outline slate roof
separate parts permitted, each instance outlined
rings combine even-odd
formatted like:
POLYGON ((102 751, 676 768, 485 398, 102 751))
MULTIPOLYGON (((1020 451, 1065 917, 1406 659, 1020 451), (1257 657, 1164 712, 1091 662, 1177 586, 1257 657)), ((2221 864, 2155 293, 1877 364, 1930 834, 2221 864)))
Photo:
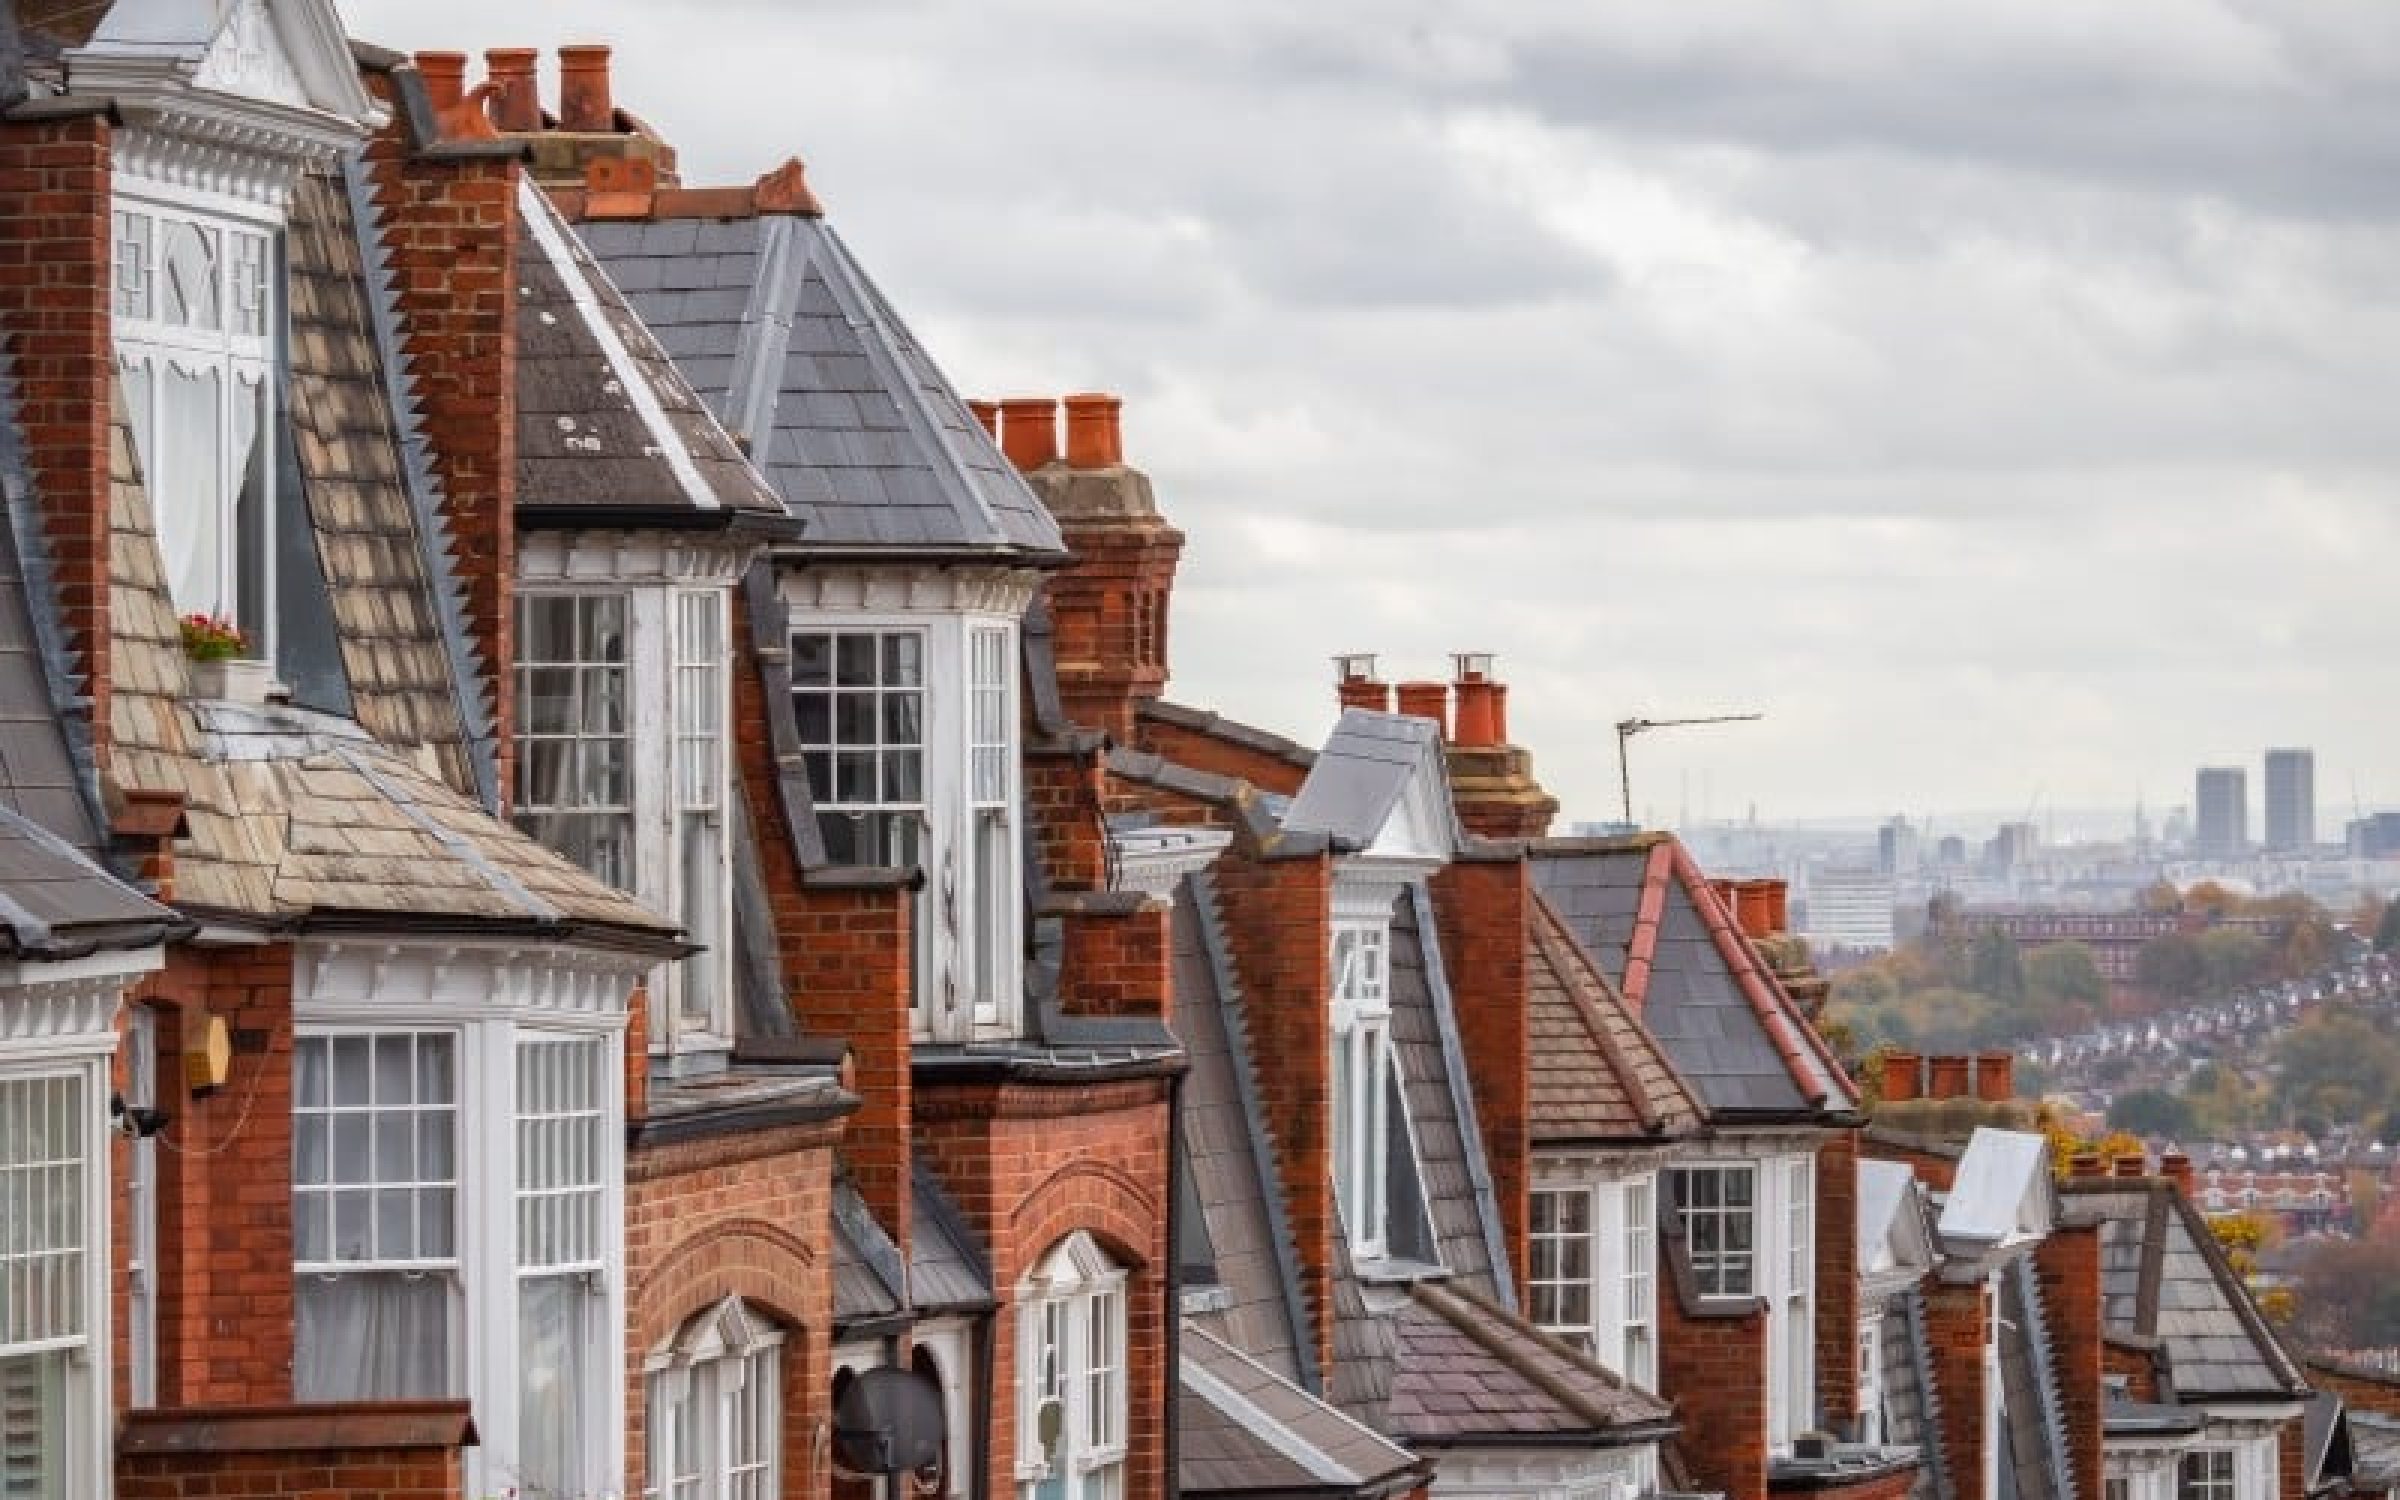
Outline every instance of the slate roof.
POLYGON ((1171 916, 1174 1013, 1189 1063, 1180 1106, 1186 1170, 1204 1220, 1223 1307, 1199 1317, 1203 1326, 1288 1380, 1314 1385, 1318 1372, 1301 1368, 1308 1345, 1286 1236, 1277 1231, 1279 1200, 1270 1196, 1272 1157, 1243 1015, 1244 1000, 1231 962, 1216 893, 1206 876, 1187 877, 1171 916))
POLYGON ((1388 986, 1392 1053, 1407 1107, 1407 1121, 1393 1120, 1395 1161, 1402 1159, 1412 1136, 1418 1187, 1440 1261, 1460 1285, 1495 1301, 1507 1301, 1497 1207, 1485 1170, 1463 1058, 1444 978, 1428 949, 1434 942, 1430 907, 1421 901, 1422 886, 1413 883, 1395 904, 1389 935, 1388 986))
POLYGON ((988 1257, 963 1215, 922 1160, 913 1163, 911 1240, 908 1257, 908 1286, 910 1301, 919 1312, 988 1311, 994 1304, 988 1257))
POLYGON ((2271 1331, 2195 1209, 2171 1184, 2158 1179, 2069 1179, 2060 1186, 2080 1210, 2101 1214, 2101 1265, 2103 1314, 2109 1334, 2157 1340, 2166 1389, 2178 1400, 2294 1399, 2309 1392, 2302 1372, 2271 1331))
POLYGON ((906 1307, 905 1270, 901 1253, 847 1177, 836 1181, 831 1216, 833 1231, 833 1316, 837 1327, 893 1317, 906 1307))
POLYGON ((63 838, 6 806, 0 804, 0 956, 39 960, 74 958, 98 951, 148 948, 188 930, 188 923, 114 877, 63 838))
POLYGON ((685 524, 746 518, 789 524, 781 499, 752 466, 539 188, 528 180, 520 184, 521 245, 517 293, 518 515, 534 524, 685 524))
POLYGON ((2070 1500, 2064 1490, 2065 1476, 2070 1472, 2063 1406, 2057 1384, 2047 1311, 2029 1256, 2016 1258, 2001 1276, 1998 1301, 2000 1370, 2008 1440, 2007 1455, 2013 1466, 2015 1495, 2021 1500, 2070 1500))
POLYGON ((1527 968, 1530 999, 1530 1128, 1536 1144, 1649 1143, 1687 1137, 1704 1125, 1698 1102, 1666 1056, 1576 942, 1557 913, 1536 894, 1527 931, 1527 968))
POLYGON ((1882 1388, 1884 1395, 1884 1443, 1891 1445, 1919 1447, 1926 1457, 1910 1490, 1915 1500, 1948 1500, 1953 1492, 1941 1440, 1941 1405, 1932 1370, 1924 1300, 1920 1290, 1912 1287, 1889 1299, 1881 1320, 1880 1341, 1882 1388))
POLYGON ((811 215, 762 213, 746 217, 585 221, 577 227, 583 240, 727 430, 734 434, 794 515, 806 522, 806 549, 869 555, 961 553, 1051 561, 1065 551, 1056 525, 829 225, 811 215))
POLYGON ((2352 1407, 2346 1414, 2352 1453, 2352 1477, 2354 1489, 2364 1493, 2400 1486, 2400 1418, 2352 1407))
POLYGON ((1377 1495, 1413 1488, 1423 1480, 1423 1470, 1415 1456, 1274 1372, 1263 1363, 1186 1320, 1180 1352, 1178 1487, 1183 1493, 1377 1495))
POLYGON ((1581 1436, 1601 1445, 1663 1437, 1675 1424, 1666 1402, 1625 1382, 1564 1341, 1449 1282, 1415 1283, 1394 1315, 1399 1347, 1386 1430, 1402 1443, 1437 1446, 1487 1445, 1581 1436))
POLYGON ((1604 975, 1611 979, 1714 1117, 1821 1117, 1855 1110, 1857 1096, 1830 1051, 1756 955, 1681 844, 1667 834, 1642 834, 1619 838, 1539 841, 1533 845, 1533 881, 1604 975))
MULTIPOLYGON (((1364 849, 1380 834, 1413 781, 1422 776, 1442 792, 1444 818, 1450 817, 1447 774, 1440 758, 1438 726, 1424 718, 1346 709, 1320 751, 1282 819, 1286 829, 1330 834, 1339 848, 1364 849)), ((1455 838, 1454 828, 1429 831, 1447 841, 1455 838)))

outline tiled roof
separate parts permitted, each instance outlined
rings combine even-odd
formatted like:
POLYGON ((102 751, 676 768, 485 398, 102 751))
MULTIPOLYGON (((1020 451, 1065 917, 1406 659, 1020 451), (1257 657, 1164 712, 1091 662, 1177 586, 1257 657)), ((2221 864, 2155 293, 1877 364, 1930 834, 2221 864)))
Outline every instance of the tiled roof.
POLYGON ((837 1181, 832 1201, 833 1257, 833 1317, 839 1326, 895 1316, 903 1310, 905 1272, 898 1248, 847 1178, 837 1181))
POLYGON ((788 522, 781 500, 749 462, 542 192, 528 181, 520 186, 520 221, 524 228, 517 293, 518 511, 535 522, 547 515, 586 524, 622 516, 627 523, 725 521, 741 516, 788 522))
POLYGON ((1181 1347, 1178 1460, 1178 1487, 1183 1493, 1378 1495, 1416 1486, 1424 1476, 1413 1455, 1295 1385, 1259 1361, 1186 1320, 1181 1347))
POLYGON ((673 359, 806 527, 803 547, 865 554, 958 553, 1050 558, 1064 552, 1056 525, 826 222, 808 215, 758 214, 747 217, 585 221, 577 231, 673 359))
POLYGON ((911 1239, 908 1262, 909 1295, 913 1306, 921 1312, 975 1311, 989 1309, 994 1302, 988 1259, 969 1225, 923 1160, 913 1162, 911 1239))
POLYGON ((78 957, 98 950, 149 948, 187 926, 174 914, 115 878, 62 837, 0 804, 0 956, 40 959, 78 957))
POLYGON ((1587 1435, 1599 1442, 1661 1436, 1673 1423, 1672 1410, 1659 1398, 1630 1385, 1570 1345, 1472 1294, 1436 1282, 1419 1282, 1394 1314, 1399 1346, 1386 1431, 1400 1441, 1416 1444, 1489 1444, 1587 1435))
MULTIPOLYGON (((393 401, 375 340, 360 239, 347 192, 328 170, 304 174, 295 189, 287 238, 291 330, 290 415, 302 487, 339 661, 324 663, 336 680, 322 697, 296 681, 301 702, 348 714, 389 745, 430 747, 445 780, 464 791, 475 787, 460 712, 459 688, 406 481, 393 401)), ((286 590, 315 584, 293 579, 286 590)))
POLYGON ((1927 1456, 1910 1491, 1914 1500, 1947 1500, 1952 1493, 1946 1457, 1942 1450, 1940 1396, 1934 1385, 1922 1292, 1912 1286, 1886 1302, 1880 1330, 1881 1373, 1885 1407, 1885 1444, 1919 1447, 1927 1456))
POLYGON ((1484 1297, 1499 1301, 1496 1205, 1486 1214, 1489 1185, 1479 1177, 1483 1165, 1475 1141, 1471 1098, 1455 1048, 1444 1046, 1443 1030, 1446 989, 1437 994, 1438 975, 1427 962, 1424 928, 1412 891, 1396 902, 1390 931, 1389 982, 1391 1045, 1409 1115, 1394 1151, 1404 1151, 1412 1137, 1420 1191, 1442 1265, 1462 1284, 1484 1297))
POLYGON ((2170 1184, 2160 1180, 2069 1179, 2060 1186, 2077 1208, 2102 1214, 2101 1261, 2103 1314, 2110 1333, 2156 1339, 2175 1398, 2187 1401, 2251 1398, 2289 1399, 2308 1390, 2303 1374, 2265 1322, 2195 1208, 2170 1184))
POLYGON ((1644 834, 1612 839, 1541 841, 1532 846, 1534 881, 1588 955, 1619 987, 1624 997, 1713 1115, 1797 1116, 1854 1110, 1856 1094, 1821 1038, 1764 966, 1682 846, 1669 835, 1644 834))
POLYGON ((2014 1467, 2014 1492, 2018 1500, 2066 1500, 2063 1490, 2069 1470, 2064 1415, 2048 1328, 2048 1313, 2029 1256, 2018 1256, 2000 1276, 1999 1318, 2000 1372, 2008 1438, 2007 1455, 2014 1467))
POLYGON ((1327 1398, 1345 1412, 1379 1431, 1390 1433, 1389 1412, 1399 1356, 1399 1336, 1393 1319, 1369 1308, 1348 1249, 1347 1236, 1334 1235, 1332 1366, 1326 1377, 1327 1398))
POLYGON ((1530 997, 1530 1126, 1538 1144, 1675 1139, 1693 1133, 1703 1125, 1699 1107, 1673 1065, 1575 941, 1556 912, 1536 894, 1527 931, 1527 968, 1530 997))

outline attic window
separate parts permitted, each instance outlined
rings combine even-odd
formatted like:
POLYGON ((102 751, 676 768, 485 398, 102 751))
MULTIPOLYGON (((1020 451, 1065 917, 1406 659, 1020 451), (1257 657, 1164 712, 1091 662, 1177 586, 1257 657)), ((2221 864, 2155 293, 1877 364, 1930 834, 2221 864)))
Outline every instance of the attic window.
POLYGON ((1345 921, 1335 926, 1332 951, 1332 1086, 1334 1174, 1337 1201, 1355 1253, 1376 1259, 1387 1253, 1389 1154, 1388 1108, 1391 1062, 1387 924, 1345 921))

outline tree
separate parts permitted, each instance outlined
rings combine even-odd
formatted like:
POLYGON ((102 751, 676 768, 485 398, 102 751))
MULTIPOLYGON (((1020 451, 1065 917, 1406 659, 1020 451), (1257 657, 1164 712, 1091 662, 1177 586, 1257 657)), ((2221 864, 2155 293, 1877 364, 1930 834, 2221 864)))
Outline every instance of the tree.
POLYGON ((2238 1070, 2210 1061, 2195 1071, 2181 1095, 2190 1112, 2193 1134, 2202 1138, 2225 1139, 2239 1137, 2257 1126, 2264 1114, 2263 1090, 2249 1082, 2238 1070))
POLYGON ((2144 1089, 2119 1095, 2111 1104, 2107 1116, 2109 1127, 2143 1137, 2187 1138, 2195 1133, 2192 1109, 2182 1098, 2162 1090, 2144 1089))
POLYGON ((2400 1344, 2400 1241, 2389 1239, 2327 1239, 2313 1241, 2297 1265, 2295 1331, 2306 1348, 2328 1352, 2384 1348, 2400 1344))
POLYGON ((2310 1113, 2329 1120, 2364 1121, 2400 1096, 2400 1045, 2377 1024, 2349 1011, 2329 1008, 2283 1034, 2274 1051, 2278 1065, 2277 1102, 2287 1114, 2310 1113))
POLYGON ((2206 995, 2226 995, 2264 978, 2274 956, 2268 942, 2255 933, 2244 928, 2218 927, 2199 933, 2196 944, 2206 995))
POLYGON ((2199 995, 2205 982, 2206 966, 2194 934, 2172 933, 2147 941, 2139 951, 2136 961, 2136 977, 2142 987, 2163 998, 2186 999, 2199 995))
POLYGON ((1968 988, 1999 1000, 2013 1002, 2022 1000, 2027 990, 2021 952, 2015 939, 1995 924, 1979 930, 1973 941, 1970 958, 1968 988))
POLYGON ((2106 1001, 2108 987, 2089 947, 2077 942, 2063 942, 2039 946, 2024 955, 2024 980, 2029 993, 2057 1004, 2081 1003, 2097 1007, 2106 1001))

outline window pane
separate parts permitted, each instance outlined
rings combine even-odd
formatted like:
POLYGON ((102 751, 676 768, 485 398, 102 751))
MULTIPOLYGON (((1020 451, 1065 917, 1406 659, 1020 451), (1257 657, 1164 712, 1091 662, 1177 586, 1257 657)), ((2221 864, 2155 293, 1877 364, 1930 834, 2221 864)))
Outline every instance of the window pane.
POLYGON ((219 282, 219 238, 217 230, 169 218, 160 224, 163 304, 160 310, 165 321, 175 325, 204 330, 221 328, 219 282))
POLYGON ((383 1400, 439 1397, 455 1394, 451 1358, 451 1282, 445 1274, 407 1275, 384 1272, 352 1272, 333 1276, 302 1274, 295 1289, 294 1395, 301 1401, 383 1400))
POLYGON ((194 366, 170 356, 162 360, 158 393, 158 453, 146 475, 170 591, 179 613, 228 613, 235 602, 228 598, 223 554, 227 527, 223 467, 225 371, 212 364, 194 366))
POLYGON ((80 1076, 51 1076, 0 1080, 0 1347, 81 1336, 84 1331, 84 1219, 88 1178, 83 1143, 84 1086, 80 1076))
POLYGON ((834 682, 840 686, 873 686, 877 680, 877 638, 870 635, 844 635, 836 641, 834 682))
POLYGON ((884 635, 883 640, 884 681, 886 685, 904 687, 921 685, 923 680, 922 663, 923 644, 920 636, 908 631, 884 635))
POLYGON ((0 1357, 0 1495, 16 1500, 69 1500, 63 1463, 68 1440, 66 1429, 68 1354, 56 1349, 42 1354, 0 1357))

